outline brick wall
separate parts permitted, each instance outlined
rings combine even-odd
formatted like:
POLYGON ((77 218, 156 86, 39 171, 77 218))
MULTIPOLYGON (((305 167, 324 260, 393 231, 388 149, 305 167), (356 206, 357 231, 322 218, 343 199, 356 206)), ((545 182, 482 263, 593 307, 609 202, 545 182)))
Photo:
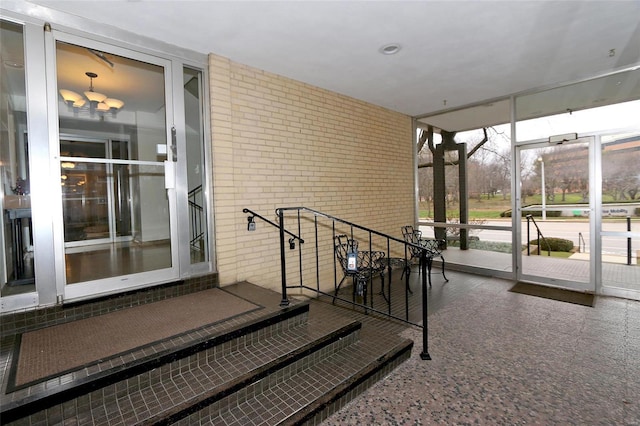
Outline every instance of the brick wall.
MULTIPOLYGON (((276 207, 306 206, 401 238, 400 226, 414 222, 414 200, 411 117, 261 70, 233 62, 220 56, 209 55, 212 127, 213 203, 217 265, 221 286, 244 279, 265 287, 278 289, 281 283, 278 230, 258 220, 256 232, 247 232, 247 215, 242 213, 242 208, 248 208, 274 221, 276 207)), ((323 241, 328 251, 320 255, 323 262, 329 262, 333 257, 331 241, 323 241)), ((331 261, 331 281, 327 283, 323 272, 323 288, 333 288, 333 265, 331 261)), ((305 228, 303 237, 310 237, 305 228)))

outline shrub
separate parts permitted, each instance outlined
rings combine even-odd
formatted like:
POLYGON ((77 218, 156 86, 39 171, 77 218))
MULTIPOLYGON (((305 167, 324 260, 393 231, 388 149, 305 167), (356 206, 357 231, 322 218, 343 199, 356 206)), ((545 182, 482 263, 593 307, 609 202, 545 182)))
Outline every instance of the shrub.
MULTIPOLYGON (((540 250, 545 251, 547 250, 559 252, 570 252, 573 248, 573 241, 560 238, 548 237, 543 240, 541 237, 540 242, 540 250)), ((530 240, 530 244, 537 245, 538 243, 538 239, 530 240)))
MULTIPOLYGON (((461 228, 457 227, 446 227, 446 233, 447 237, 459 237, 461 228)), ((486 220, 482 219, 473 219, 468 220, 467 224, 478 225, 482 225, 486 223, 486 220)), ((456 224, 460 223, 460 218, 450 218, 452 219, 447 219, 447 223, 456 224)), ((469 229, 468 236, 478 232, 478 230, 476 229, 469 229)))

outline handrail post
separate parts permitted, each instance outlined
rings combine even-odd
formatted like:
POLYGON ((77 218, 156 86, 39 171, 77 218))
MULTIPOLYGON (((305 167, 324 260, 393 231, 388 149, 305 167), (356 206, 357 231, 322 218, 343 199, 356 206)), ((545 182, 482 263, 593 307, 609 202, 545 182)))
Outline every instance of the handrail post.
MULTIPOLYGON (((632 263, 632 241, 631 237, 627 237, 627 265, 631 265, 632 263)), ((626 219, 627 225, 627 231, 630 232, 631 230, 631 217, 627 215, 626 219)))
MULTIPOLYGON (((536 228, 537 234, 538 255, 541 255, 540 237, 543 241, 547 246, 548 256, 550 256, 551 249, 550 245, 542 234, 535 220, 531 215, 527 215, 527 221, 529 224, 529 219, 531 220, 536 228)), ((529 228, 529 225, 526 227, 529 228)), ((529 231, 529 229, 526 230, 529 231)), ((529 240, 529 235, 528 238, 529 240)))
POLYGON ((280 244, 281 266, 282 292, 282 299, 279 306, 284 307, 289 306, 289 301, 287 297, 286 271, 285 252, 285 241, 284 218, 283 209, 278 209, 279 226, 280 244))
POLYGON ((526 215, 527 223, 527 256, 530 256, 530 221, 531 217, 530 215, 526 215))
POLYGON ((423 348, 422 352, 420 356, 422 360, 431 360, 431 358, 428 349, 428 311, 427 284, 427 252, 423 249, 420 256, 420 263, 422 279, 422 300, 423 322, 423 348))

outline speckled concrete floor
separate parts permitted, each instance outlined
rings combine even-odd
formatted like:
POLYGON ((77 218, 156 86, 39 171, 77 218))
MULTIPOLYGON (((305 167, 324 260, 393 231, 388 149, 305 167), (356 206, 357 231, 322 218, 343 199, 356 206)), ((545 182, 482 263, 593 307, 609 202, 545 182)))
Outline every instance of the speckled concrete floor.
MULTIPOLYGON (((508 292, 513 283, 492 278, 481 278, 460 274, 455 277, 461 286, 469 284, 459 280, 474 279, 468 291, 452 300, 429 316, 429 351, 432 361, 420 360, 422 341, 420 329, 409 329, 403 334, 416 342, 411 359, 403 364, 390 375, 326 420, 322 425, 416 425, 420 424, 561 425, 640 425, 640 302, 611 298, 598 298, 594 308, 560 302, 508 292)), ((434 282, 434 291, 442 284, 434 282)), ((457 284, 453 278, 448 286, 457 284)))

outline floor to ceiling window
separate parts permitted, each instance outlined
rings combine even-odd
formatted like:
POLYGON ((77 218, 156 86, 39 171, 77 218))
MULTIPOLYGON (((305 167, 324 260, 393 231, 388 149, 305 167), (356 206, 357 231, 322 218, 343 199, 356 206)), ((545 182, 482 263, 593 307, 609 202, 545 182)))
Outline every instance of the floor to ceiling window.
POLYGON ((203 108, 204 104, 202 99, 203 75, 200 70, 184 67, 183 71, 184 87, 184 101, 186 128, 187 181, 188 185, 189 227, 190 262, 196 264, 209 261, 209 239, 207 225, 207 207, 206 203, 207 181, 204 166, 205 150, 204 137, 203 108))
MULTIPOLYGON (((487 122, 486 127, 476 127, 481 121, 467 121, 463 124, 455 119, 456 113, 436 116, 427 117, 419 121, 421 127, 418 139, 422 136, 425 142, 418 154, 419 212, 421 228, 425 236, 435 236, 434 230, 437 226, 434 221, 435 204, 444 202, 446 213, 445 235, 447 240, 447 261, 472 269, 490 270, 497 274, 507 276, 512 272, 511 254, 513 249, 510 219, 511 207, 511 140, 508 124, 501 124, 508 119, 508 114, 498 114, 498 120, 487 122), (444 180, 445 194, 438 199, 435 193, 433 180, 435 147, 442 143, 441 131, 453 132, 455 143, 466 144, 467 158, 462 158, 455 152, 445 152, 444 165, 444 180), (459 180, 460 161, 466 162, 466 194, 461 192, 459 180), (467 207, 466 220, 461 220, 461 209, 465 202, 467 207), (467 233, 467 247, 461 247, 461 235, 467 233), (426 136, 430 129, 434 132, 432 136, 426 136)), ((467 117, 476 117, 489 108, 481 106, 477 112, 463 113, 467 117)))
MULTIPOLYGON (((445 257, 461 269, 487 270, 491 274, 507 274, 515 279, 531 281, 578 290, 640 299, 640 269, 637 265, 640 250, 640 141, 640 70, 634 69, 543 91, 535 91, 515 97, 417 119, 418 131, 435 131, 434 143, 439 144, 442 130, 455 133, 456 142, 468 143, 468 176, 469 220, 467 225, 456 224, 455 209, 447 209, 447 234, 453 237, 445 257), (501 157, 512 157, 507 162, 512 186, 504 206, 494 205, 502 189, 495 173, 499 171, 501 157), (472 237, 467 250, 456 249, 455 233, 467 228, 472 237), (496 145, 480 144, 482 128, 504 139, 496 145), (509 255, 488 248, 503 238, 509 255), (511 107, 514 111, 515 121, 511 126, 511 107), (477 247, 485 247, 482 254, 477 247)), ((426 232, 437 225, 431 219, 433 183, 428 174, 431 157, 426 142, 417 165, 420 171, 427 170, 425 178, 420 180, 420 222, 426 232)), ((457 188, 448 188, 445 202, 454 206, 457 188)), ((454 186, 456 180, 446 177, 454 186)))
POLYGON ((35 276, 33 256, 34 246, 31 209, 29 149, 27 125, 24 42, 23 25, 2 20, 0 24, 1 54, 2 59, 0 78, 1 95, 0 110, 0 191, 2 202, 2 262, 0 262, 2 279, 2 295, 6 296, 31 292, 35 291, 35 276))
MULTIPOLYGON (((640 299, 640 270, 638 263, 640 244, 640 125, 637 118, 640 114, 640 70, 635 69, 549 90, 516 97, 517 131, 519 152, 536 147, 543 150, 527 160, 521 159, 521 170, 534 165, 528 180, 522 179, 520 200, 524 200, 527 194, 542 194, 538 202, 528 208, 531 212, 546 213, 546 219, 538 225, 545 236, 568 241, 569 250, 558 254, 560 259, 547 259, 543 265, 527 270, 526 266, 532 259, 522 256, 523 276, 535 281, 572 288, 576 282, 581 290, 640 299), (581 141, 582 149, 576 151, 576 143, 581 141)), ((524 231, 527 223, 523 220, 521 226, 524 231)), ((537 263, 546 256, 537 256, 537 263)))

